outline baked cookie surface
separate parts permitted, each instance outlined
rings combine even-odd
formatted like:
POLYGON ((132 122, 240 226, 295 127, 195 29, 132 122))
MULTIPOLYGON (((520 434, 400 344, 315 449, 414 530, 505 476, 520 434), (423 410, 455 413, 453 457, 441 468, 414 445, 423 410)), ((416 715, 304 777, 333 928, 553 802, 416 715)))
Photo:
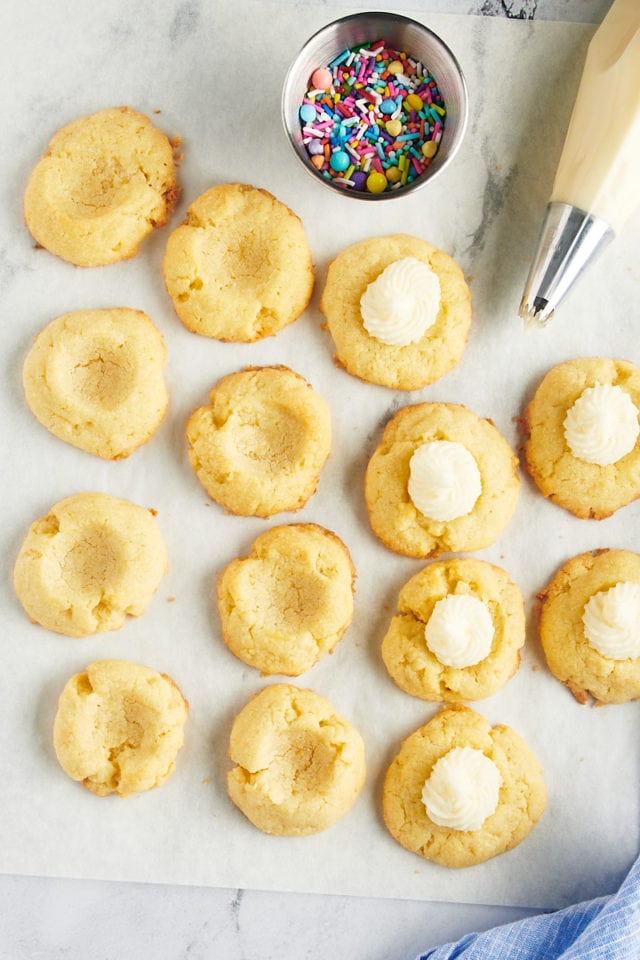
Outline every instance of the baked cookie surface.
POLYGON ((229 756, 235 765, 228 773, 227 783, 230 799, 259 830, 271 835, 302 836, 320 832, 331 826, 351 808, 363 785, 365 777, 365 758, 362 738, 354 726, 338 714, 330 702, 312 691, 285 684, 276 684, 263 689, 248 702, 235 719, 230 736, 229 756))
POLYGON ((627 361, 598 358, 579 358, 562 363, 551 369, 542 380, 521 421, 521 428, 525 438, 524 450, 526 467, 543 495, 580 518, 603 519, 640 496, 640 438, 638 432, 638 414, 640 410, 640 368, 627 361), (568 438, 573 440, 577 454, 572 451, 568 438), (622 441, 622 447, 615 449, 617 437, 622 441), (630 429, 629 443, 623 443, 630 429))
POLYGON ((465 558, 431 563, 411 578, 400 590, 397 614, 393 617, 382 643, 382 657, 389 674, 398 686, 408 693, 426 700, 452 702, 481 699, 494 693, 510 679, 519 667, 521 649, 526 638, 523 595, 503 569, 481 560, 465 558))
POLYGON ((445 551, 472 551, 482 549, 495 541, 511 519, 517 505, 519 490, 518 462, 508 443, 493 424, 459 404, 423 403, 402 408, 389 421, 367 467, 365 479, 365 497, 372 530, 388 548, 405 555, 423 558, 434 557, 445 551), (429 455, 429 463, 421 463, 423 452, 429 455), (418 510, 414 497, 425 507, 418 510), (416 454, 419 469, 413 470, 416 454))
MULTIPOLYGON (((464 351, 471 321, 470 293, 461 269, 449 255, 423 240, 405 233, 363 240, 344 250, 330 264, 320 306, 336 348, 336 361, 351 374, 369 382, 403 390, 416 390, 440 378, 457 364, 464 351), (434 308, 431 325, 413 343, 388 343, 371 334, 363 322, 361 299, 367 290, 389 266, 408 259, 428 266, 439 282, 439 301, 434 308)), ((398 325, 403 326, 412 308, 415 283, 412 273, 395 280, 375 305, 383 309, 382 325, 387 326, 387 312, 399 310, 398 325)))
POLYGON ((32 524, 19 552, 14 569, 14 585, 17 596, 29 617, 49 630, 72 637, 80 637, 120 629, 128 616, 137 617, 144 612, 167 569, 167 553, 159 528, 150 510, 103 493, 82 493, 65 499, 53 505, 47 515, 32 524))
POLYGON ((136 254, 140 243, 151 231, 167 222, 179 195, 172 144, 164 133, 155 127, 147 117, 127 107, 105 109, 71 122, 57 132, 29 177, 24 196, 24 211, 26 224, 37 243, 62 259, 79 266, 100 266, 130 258, 136 254))
POLYGON ((315 524, 292 524, 273 528, 260 535, 252 545, 250 556, 235 559, 225 569, 218 580, 217 593, 223 640, 237 657, 266 675, 279 674, 297 676, 309 669, 323 656, 333 650, 352 620, 355 570, 347 547, 335 534, 315 524))
POLYGON ((54 435, 79 448, 106 459, 122 459, 150 439, 164 417, 169 402, 163 374, 166 357, 165 341, 148 316, 141 311, 125 308, 74 311, 52 320, 37 336, 23 366, 23 384, 27 403, 38 420, 54 435))
POLYGON ((539 594, 538 622, 539 634, 549 669, 570 691, 579 703, 586 703, 590 695, 599 703, 621 703, 640 698, 640 555, 628 550, 605 549, 584 553, 572 558, 559 569, 549 583, 539 594), (617 595, 617 585, 623 585, 623 596, 617 595))
POLYGON ((209 496, 233 514, 267 517, 279 512, 300 509, 314 492, 331 447, 331 422, 328 404, 299 374, 281 366, 249 368, 225 377, 211 390, 209 405, 196 409, 187 423, 188 456, 192 467, 209 496))
POLYGON ((172 679, 149 668, 124 660, 102 660, 90 664, 85 671, 70 678, 60 695, 53 731, 54 748, 60 765, 66 773, 96 795, 103 796, 116 793, 123 797, 160 786, 174 770, 176 757, 184 741, 184 727, 188 713, 188 703, 172 679))
POLYGON ((516 846, 528 835, 543 813, 546 805, 546 790, 540 764, 525 741, 507 725, 491 726, 483 716, 460 704, 453 704, 443 709, 428 723, 406 738, 386 774, 383 791, 383 813, 386 826, 395 840, 408 850, 426 859, 450 868, 460 868, 483 862, 516 846), (476 771, 458 763, 460 749, 464 758, 470 747, 472 759, 489 768, 494 780, 489 786, 495 788, 493 802, 487 804, 486 778, 475 776, 476 771), (456 760, 454 778, 442 777, 442 766, 433 777, 436 764, 446 758, 445 763, 456 760), (467 830, 464 820, 472 825, 467 830))
POLYGON ((297 215, 267 191, 245 184, 231 183, 210 188, 190 205, 185 222, 174 230, 168 240, 162 268, 166 286, 180 320, 191 332, 226 341, 252 342, 274 334, 300 316, 310 300, 314 279, 313 265, 303 226, 297 215))

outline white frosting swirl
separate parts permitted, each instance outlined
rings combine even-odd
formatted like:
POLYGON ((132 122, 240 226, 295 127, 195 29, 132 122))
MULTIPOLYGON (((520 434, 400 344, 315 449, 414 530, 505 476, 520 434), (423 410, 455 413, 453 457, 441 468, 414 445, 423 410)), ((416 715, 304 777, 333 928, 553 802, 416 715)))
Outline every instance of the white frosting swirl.
POLYGON ((502 779, 496 764, 480 750, 466 746, 453 748, 436 762, 423 788, 422 799, 429 818, 438 825, 464 831, 478 830, 489 816, 494 813, 498 805, 499 795, 502 779))
POLYGON ((482 490, 481 476, 475 459, 463 444, 449 441, 433 441, 421 445, 414 452, 410 461, 410 475, 408 485, 409 495, 416 509, 427 518, 438 521, 449 521, 468 514, 473 508, 482 490))
POLYGON ((430 617, 426 624, 424 633, 427 646, 442 665, 458 668, 463 668, 474 665, 485 659, 490 652, 494 634, 494 627, 490 612, 486 604, 474 596, 462 594, 450 594, 437 601, 430 617))
POLYGON ((436 320, 440 307, 441 294, 439 277, 427 264, 415 258, 407 257, 392 263, 367 287, 360 300, 361 315, 365 329, 371 336, 387 345, 404 346, 419 341, 436 320))
POLYGON ((640 657, 640 584, 632 581, 621 581, 610 588, 594 594, 585 605, 582 618, 585 636, 591 645, 600 653, 609 659, 620 660, 640 657))
POLYGON ((639 412, 628 393, 619 386, 596 382, 595 386, 586 388, 567 413, 563 424, 565 438, 571 452, 577 458, 600 466, 604 466, 617 462, 634 448, 640 431, 638 416, 639 412))

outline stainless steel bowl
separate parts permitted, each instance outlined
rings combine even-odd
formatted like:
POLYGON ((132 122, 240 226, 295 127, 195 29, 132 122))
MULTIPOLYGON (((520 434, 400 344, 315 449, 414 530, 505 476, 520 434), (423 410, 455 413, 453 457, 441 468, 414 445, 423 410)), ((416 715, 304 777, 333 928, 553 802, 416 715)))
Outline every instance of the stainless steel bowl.
POLYGON ((443 40, 424 25, 403 16, 382 12, 361 12, 333 21, 316 32, 305 44, 289 68, 283 88, 282 103, 282 118, 289 141, 296 155, 315 181, 345 196, 360 200, 379 201, 406 196, 433 180, 452 161, 463 139, 468 119, 468 102, 466 82, 458 61, 443 40), (327 65, 345 49, 382 38, 391 46, 422 62, 437 82, 446 106, 446 120, 438 152, 424 172, 412 182, 396 190, 375 194, 343 187, 324 177, 312 165, 302 140, 299 111, 311 75, 316 68, 327 65))

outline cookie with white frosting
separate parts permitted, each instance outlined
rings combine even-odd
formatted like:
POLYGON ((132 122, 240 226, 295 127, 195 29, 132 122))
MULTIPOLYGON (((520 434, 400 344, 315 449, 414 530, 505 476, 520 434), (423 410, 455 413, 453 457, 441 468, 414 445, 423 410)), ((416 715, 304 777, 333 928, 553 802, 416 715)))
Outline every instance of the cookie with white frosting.
POLYGON ((600 703, 621 703, 640 698, 640 555, 629 550, 605 549, 581 554, 571 559, 559 569, 549 583, 538 595, 539 603, 538 618, 540 638, 550 671, 571 691, 579 703, 586 703, 590 696, 600 703))
POLYGON ((629 361, 600 358, 578 358, 559 364, 548 372, 539 385, 521 420, 521 427, 525 437, 524 452, 527 468, 543 495, 580 518, 603 519, 640 496, 640 369, 629 361))
POLYGON ((367 467, 365 481, 365 496, 370 522, 374 532, 387 547, 405 555, 424 558, 436 556, 445 551, 471 551, 481 549, 494 542, 509 522, 516 508, 520 485, 517 459, 506 440, 490 420, 482 418, 461 404, 422 403, 402 408, 389 421, 367 467))
POLYGON ((432 562, 412 577, 401 589, 398 600, 398 612, 393 617, 382 643, 382 658, 391 677, 403 691, 426 700, 455 702, 481 699, 491 695, 503 686, 517 671, 525 638, 524 602, 520 591, 503 568, 471 557, 432 562))
POLYGON ((386 774, 383 790, 383 811, 385 824, 395 840, 406 849, 426 859, 450 868, 461 868, 483 862, 513 848, 526 838, 542 815, 546 806, 546 792, 541 765, 526 742, 510 726, 492 725, 482 716, 459 703, 444 708, 429 722, 406 738, 386 774))
POLYGON ((249 701, 236 717, 230 735, 229 755, 234 764, 227 777, 228 792, 232 801, 258 829, 270 835, 303 836, 324 831, 346 814, 361 791, 365 778, 365 757, 363 741, 357 729, 337 712, 330 702, 313 691, 286 684, 276 684, 263 689, 249 701))
POLYGON ((458 363, 464 351, 471 321, 470 292, 461 269, 448 254, 422 239, 406 234, 396 234, 363 240, 342 251, 330 264, 320 306, 336 348, 335 360, 351 374, 369 382, 403 390, 418 389, 440 378, 458 363))

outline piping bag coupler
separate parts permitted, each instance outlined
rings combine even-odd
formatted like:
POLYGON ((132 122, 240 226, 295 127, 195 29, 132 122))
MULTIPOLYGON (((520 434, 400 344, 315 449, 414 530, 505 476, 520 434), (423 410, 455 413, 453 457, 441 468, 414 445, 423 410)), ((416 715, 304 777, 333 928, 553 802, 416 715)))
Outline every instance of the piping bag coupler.
POLYGON ((615 0, 591 41, 551 195, 520 305, 520 316, 529 326, 546 326, 566 293, 588 265, 618 232, 640 203, 640 0, 615 0))

